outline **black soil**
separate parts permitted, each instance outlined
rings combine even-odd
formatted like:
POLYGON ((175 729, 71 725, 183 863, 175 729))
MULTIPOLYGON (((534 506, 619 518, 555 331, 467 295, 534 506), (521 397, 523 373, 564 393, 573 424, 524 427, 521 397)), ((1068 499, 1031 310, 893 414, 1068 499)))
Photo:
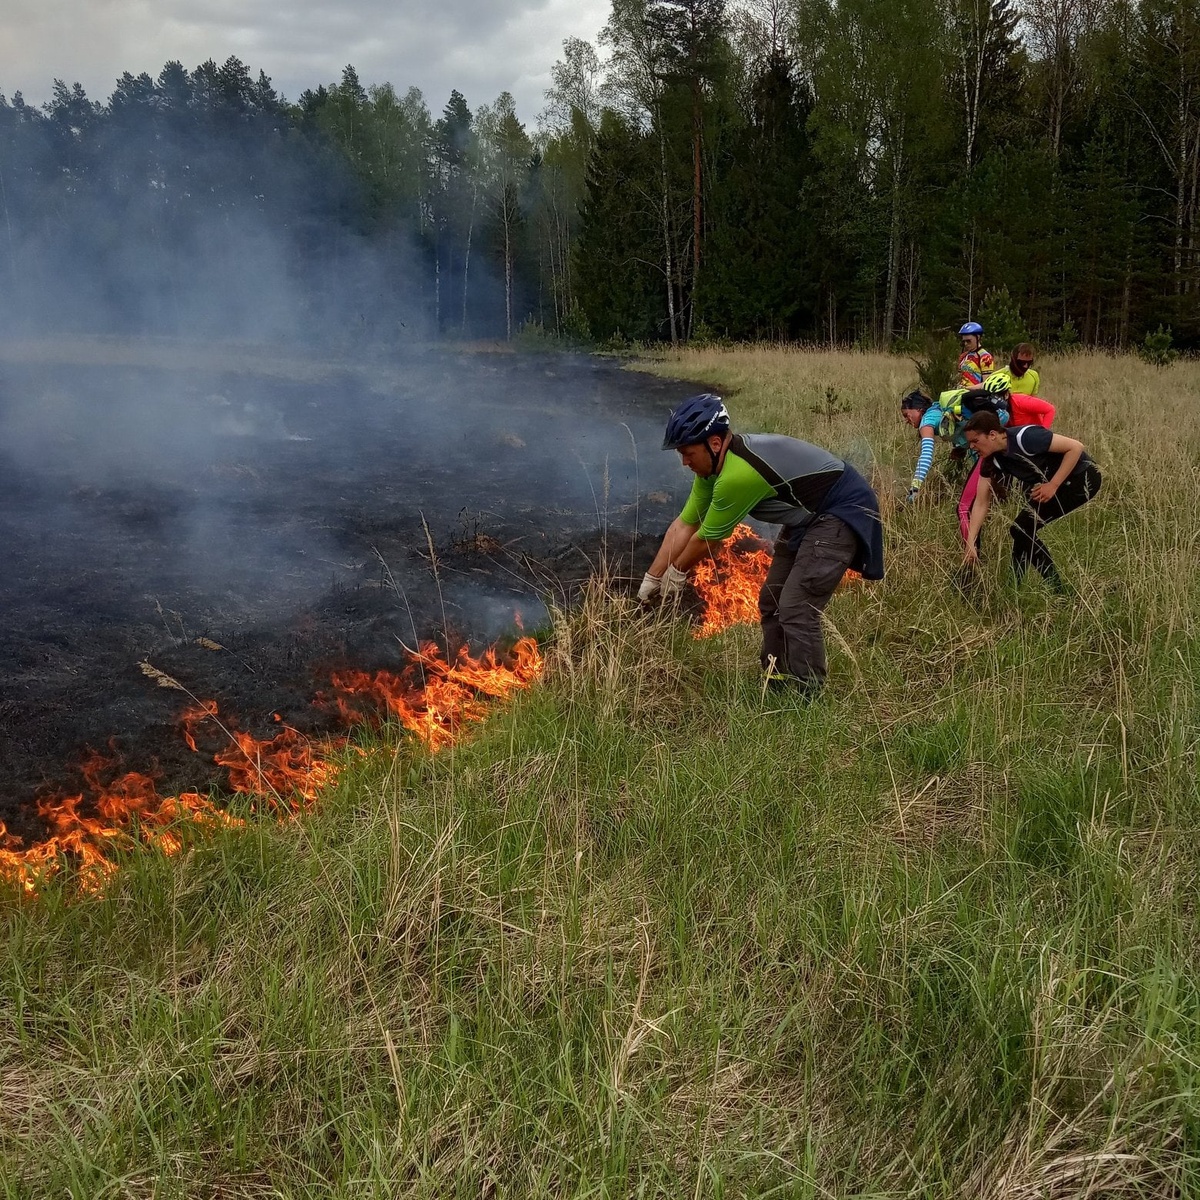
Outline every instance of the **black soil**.
POLYGON ((338 722, 313 701, 338 666, 401 668, 407 646, 425 638, 479 648, 544 620, 544 598, 567 599, 600 564, 631 581, 640 576, 689 482, 674 456, 659 452, 663 415, 691 387, 632 373, 593 359, 427 354, 397 364, 216 370, 5 363, 0 350, 0 738, 0 818, 11 833, 30 840, 42 835, 34 798, 82 790, 76 765, 87 748, 113 751, 128 768, 157 775, 163 794, 220 786, 222 772, 183 743, 177 722, 188 696, 156 686, 138 665, 147 661, 260 737, 278 728, 275 716, 308 733, 333 731, 338 722))

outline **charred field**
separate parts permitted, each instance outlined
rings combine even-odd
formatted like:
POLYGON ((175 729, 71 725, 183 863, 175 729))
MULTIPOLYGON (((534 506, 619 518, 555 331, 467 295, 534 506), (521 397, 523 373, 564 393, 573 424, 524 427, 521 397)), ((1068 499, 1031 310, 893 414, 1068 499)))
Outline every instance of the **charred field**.
POLYGON ((644 570, 657 531, 682 485, 676 462, 658 453, 662 414, 690 385, 624 373, 614 364, 588 357, 417 352, 402 361, 358 363, 305 357, 267 358, 214 347, 0 347, 0 612, 0 822, 26 842, 42 835, 34 797, 87 791, 77 764, 90 748, 119 768, 149 773, 163 794, 221 787, 223 775, 210 754, 191 752, 180 735, 181 692, 157 687, 138 664, 149 663, 259 737, 284 724, 317 735, 338 725, 334 709, 318 701, 335 669, 399 669, 407 647, 431 638, 447 649, 482 647, 544 622, 546 600, 565 600, 602 562, 618 574, 644 570))

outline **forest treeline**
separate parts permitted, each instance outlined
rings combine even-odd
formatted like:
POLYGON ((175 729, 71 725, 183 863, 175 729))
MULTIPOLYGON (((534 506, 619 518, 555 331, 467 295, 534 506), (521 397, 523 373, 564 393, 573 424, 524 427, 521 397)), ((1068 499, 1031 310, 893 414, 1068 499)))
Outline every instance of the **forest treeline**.
POLYGON ((534 127, 523 124, 508 93, 473 110, 457 90, 436 116, 418 90, 362 85, 354 69, 288 103, 237 59, 122 78, 105 105, 60 82, 42 109, 0 97, 0 255, 7 261, 9 320, 84 324, 100 305, 119 326, 269 329, 297 318, 284 303, 262 306, 263 281, 299 282, 313 327, 356 323, 386 335, 396 325, 464 336, 514 334, 522 327, 589 339, 777 338, 893 345, 989 312, 1044 344, 1128 345, 1162 324, 1184 345, 1200 345, 1200 0, 615 0, 596 44, 568 39, 534 127), (193 304, 196 292, 221 296, 231 277, 246 277, 235 303, 193 304))

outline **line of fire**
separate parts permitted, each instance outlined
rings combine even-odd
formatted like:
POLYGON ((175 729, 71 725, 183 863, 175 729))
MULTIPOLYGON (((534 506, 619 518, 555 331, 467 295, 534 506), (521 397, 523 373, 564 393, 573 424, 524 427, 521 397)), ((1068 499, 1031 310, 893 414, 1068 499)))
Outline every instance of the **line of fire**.
MULTIPOLYGON (((87 786, 75 794, 41 796, 35 810, 49 833, 28 846, 0 825, 0 873, 32 895, 52 875, 71 865, 77 872, 81 891, 99 891, 118 869, 119 852, 140 841, 170 856, 181 849, 180 823, 203 828, 235 827, 245 822, 224 809, 219 796, 190 791, 162 796, 152 773, 128 769, 120 754, 90 752, 78 768, 87 786)), ((433 641, 407 652, 409 662, 402 672, 336 670, 313 706, 336 715, 345 728, 390 718, 430 751, 442 750, 487 716, 492 707, 537 680, 544 664, 536 639, 522 636, 503 654, 494 645, 475 658, 464 646, 449 660, 433 641)), ((251 798, 251 812, 268 812, 284 820, 303 814, 336 777, 338 758, 349 746, 346 733, 313 738, 284 723, 271 738, 257 738, 238 728, 235 716, 221 712, 216 701, 192 699, 179 716, 179 735, 192 753, 209 756, 225 773, 225 791, 251 798)), ((701 565, 694 582, 700 605, 694 636, 706 638, 739 623, 757 620, 757 594, 770 557, 750 527, 742 526, 719 556, 701 565)), ((183 694, 185 685, 144 661, 140 671, 157 686, 183 694)), ((219 654, 224 648, 212 641, 205 648, 219 654)))

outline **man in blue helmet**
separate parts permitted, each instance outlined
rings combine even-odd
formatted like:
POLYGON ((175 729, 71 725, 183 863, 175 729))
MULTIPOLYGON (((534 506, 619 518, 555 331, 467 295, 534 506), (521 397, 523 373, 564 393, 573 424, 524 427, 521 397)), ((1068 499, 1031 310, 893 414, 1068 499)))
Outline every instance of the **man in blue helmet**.
POLYGON ((747 516, 782 526, 759 600, 763 641, 760 661, 773 686, 794 687, 806 696, 816 695, 825 681, 827 666, 820 616, 847 568, 856 568, 867 580, 883 577, 882 531, 876 494, 852 466, 815 445, 783 435, 733 434, 727 409, 719 396, 707 393, 682 401, 668 420, 662 448, 677 450, 684 465, 697 476, 681 514, 672 522, 637 594, 644 603, 659 595, 668 598, 681 594, 690 568, 708 554, 747 516))

